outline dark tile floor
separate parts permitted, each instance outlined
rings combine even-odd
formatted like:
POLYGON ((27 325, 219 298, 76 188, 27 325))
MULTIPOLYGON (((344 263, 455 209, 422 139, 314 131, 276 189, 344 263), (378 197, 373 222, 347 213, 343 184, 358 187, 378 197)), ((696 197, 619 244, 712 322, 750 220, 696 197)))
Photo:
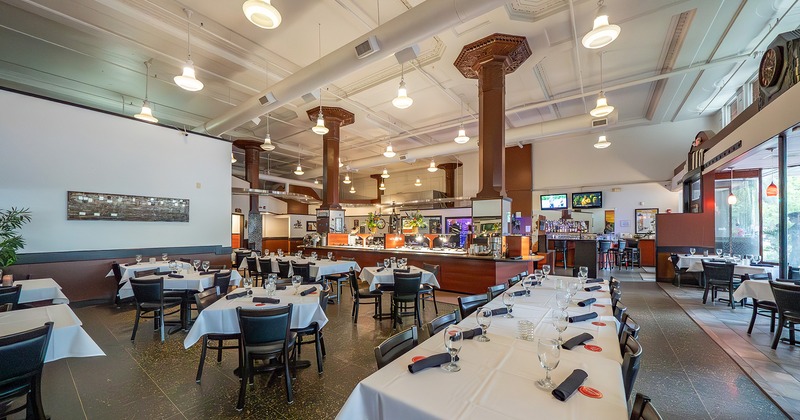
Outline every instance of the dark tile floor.
MULTIPOLYGON (((219 365, 211 355, 207 360, 201 385, 194 382, 200 347, 183 348, 184 332, 169 336, 166 343, 160 344, 147 321, 133 344, 130 340, 134 314, 131 307, 98 306, 75 308, 86 330, 106 353, 106 357, 66 359, 45 364, 43 392, 45 409, 53 419, 215 418, 333 418, 357 383, 375 370, 373 347, 392 333, 390 321, 373 321, 371 307, 364 305, 357 324, 350 320, 351 298, 344 295, 341 305, 328 305, 330 323, 324 328, 328 353, 323 376, 317 375, 315 366, 299 372, 294 386, 295 404, 287 405, 282 382, 259 376, 249 391, 245 411, 238 412, 234 409, 239 381, 232 373, 237 364, 235 350, 227 351, 219 365)), ((643 365, 634 389, 652 396, 664 418, 782 418, 782 414, 749 379, 733 361, 653 282, 644 282, 636 271, 614 273, 625 281, 623 300, 633 315, 642 325, 643 365)), ((456 309, 451 305, 439 303, 439 313, 456 309)), ((434 317, 432 305, 428 304, 424 316, 428 320, 434 317)), ((303 358, 313 359, 313 348, 304 349, 303 358)))

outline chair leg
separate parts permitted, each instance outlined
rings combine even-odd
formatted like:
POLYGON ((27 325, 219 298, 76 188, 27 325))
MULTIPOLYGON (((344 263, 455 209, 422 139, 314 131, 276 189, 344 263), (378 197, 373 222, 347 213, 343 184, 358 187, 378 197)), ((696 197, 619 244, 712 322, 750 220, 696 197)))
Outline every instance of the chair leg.
POLYGON ((132 332, 131 341, 134 341, 137 331, 139 325, 140 317, 140 311, 137 307, 135 321, 133 330, 132 332))
MULTIPOLYGON (((244 355, 243 362, 240 366, 240 387, 238 399, 236 408, 238 411, 242 411, 244 407, 245 403, 245 396, 247 384, 247 379, 249 376, 249 356, 244 355)), ((288 365, 287 368, 288 371, 288 365)))
POLYGON ((793 322, 789 322, 789 337, 790 343, 791 345, 795 345, 795 325, 793 322))
POLYGON ((436 315, 438 315, 438 308, 435 296, 435 288, 436 287, 432 288, 431 295, 433 302, 435 310, 436 315))
POLYGON ((771 348, 776 349, 781 337, 783 329, 784 324, 784 320, 782 315, 778 315, 778 323, 777 330, 774 336, 773 341, 771 348))
POLYGON ((323 362, 322 358, 321 339, 320 335, 319 330, 315 330, 315 346, 318 368, 318 373, 321 374, 323 373, 323 362))
POLYGON ((219 348, 217 350, 217 363, 221 363, 222 361, 222 349, 224 342, 223 340, 218 340, 218 346, 219 348))
POLYGON ((770 311, 770 332, 773 333, 774 333, 775 329, 775 324, 776 312, 774 311, 770 311))
POLYGON ((196 383, 200 383, 207 351, 208 345, 208 340, 207 336, 204 336, 203 339, 200 359, 196 376, 196 383))
POLYGON ((728 290, 729 297, 729 301, 731 308, 731 309, 735 309, 735 301, 733 297, 733 287, 729 285, 728 290))
POLYGON ((754 299, 753 306, 753 311, 750 323, 748 327, 747 334, 750 335, 753 329, 758 313, 758 301, 754 299))
POLYGON ((710 286, 707 282, 704 291, 703 298, 702 300, 703 304, 706 304, 710 286))
POLYGON ((319 338, 322 354, 323 358, 326 357, 326 350, 324 342, 324 337, 321 331, 320 333, 319 338))
POLYGON ((161 343, 164 343, 165 339, 165 330, 164 317, 163 306, 160 311, 159 322, 160 333, 160 337, 161 343))
POLYGON ((289 357, 288 353, 283 355, 284 363, 284 367, 285 385, 287 397, 287 402, 292 405, 293 402, 292 380, 292 376, 290 376, 289 361, 289 357))

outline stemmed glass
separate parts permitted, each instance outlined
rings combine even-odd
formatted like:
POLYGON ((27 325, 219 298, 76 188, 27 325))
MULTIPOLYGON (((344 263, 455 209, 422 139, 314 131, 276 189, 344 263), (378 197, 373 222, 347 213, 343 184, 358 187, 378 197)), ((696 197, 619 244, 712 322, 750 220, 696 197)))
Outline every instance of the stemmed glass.
POLYGON ((555 295, 556 303, 557 307, 562 310, 566 310, 569 306, 571 298, 568 290, 558 290, 555 295))
POLYGON ((550 274, 551 270, 551 266, 547 264, 546 264, 544 265, 543 265, 541 270, 544 276, 544 279, 547 279, 547 276, 550 274))
POLYGON ((696 252, 696 249, 694 248, 689 248, 689 252, 691 256, 694 256, 696 252))
POLYGON ((297 294, 300 286, 302 282, 302 276, 298 275, 296 275, 292 277, 292 282, 291 280, 292 285, 294 288, 294 294, 297 294))
POLYGON ((762 258, 760 254, 757 254, 753 255, 753 261, 755 264, 759 264, 760 263, 762 258))
POLYGON ((201 266, 203 271, 206 272, 207 272, 210 266, 210 261, 205 260, 203 261, 201 266))
POLYGON ((331 260, 332 260, 333 256, 333 252, 328 252, 327 255, 328 259, 331 260))
POLYGON ((722 257, 723 254, 723 250, 721 249, 717 249, 715 250, 717 257, 722 257))
POLYGON ((455 325, 449 325, 444 332, 444 345, 451 357, 451 362, 441 367, 446 371, 451 372, 457 372, 461 369, 456 362, 455 358, 458 354, 462 346, 463 340, 463 329, 455 325))
POLYGON ((588 267, 584 266, 580 266, 579 271, 580 276, 584 277, 584 278, 588 277, 588 267))
POLYGON ((140 254, 136 254, 135 256, 135 260, 138 264, 139 263, 142 261, 142 255, 140 254))
POLYGON ((163 262, 166 262, 168 259, 168 254, 166 253, 162 253, 161 256, 163 262))
POLYGON ((266 283, 265 287, 267 290, 267 295, 271 297, 275 295, 275 292, 277 288, 277 274, 271 272, 268 276, 268 283, 266 283))
POLYGON ((515 297, 512 293, 503 293, 502 296, 502 301, 505 306, 506 306, 507 310, 507 313, 503 316, 506 318, 514 318, 513 314, 511 313, 513 309, 515 297))
POLYGON ((546 377, 537 381, 536 384, 541 388, 550 391, 554 389, 555 385, 552 381, 550 375, 550 371, 554 369, 558 366, 560 359, 560 345, 557 340, 551 339, 538 339, 538 345, 537 352, 540 364, 546 371, 546 377))
POLYGON ((177 272, 177 262, 173 261, 171 262, 169 262, 169 268, 171 272, 177 272))
POLYGON ((530 289, 533 285, 534 281, 532 277, 528 276, 526 276, 522 281, 523 289, 524 287, 526 297, 530 297, 530 289))
POLYGON ((251 290, 252 286, 252 278, 248 276, 247 276, 243 278, 243 283, 245 288, 248 292, 251 290))
POLYGON ((574 298, 577 293, 581 287, 581 281, 579 280, 571 280, 573 281, 569 281, 567 289, 570 299, 574 298))
POLYGON ((201 262, 199 259, 195 259, 193 260, 192 261, 192 266, 194 267, 195 271, 197 271, 201 264, 201 262))
POLYGON ((478 325, 481 327, 482 332, 481 336, 475 338, 476 341, 483 342, 487 342, 491 340, 486 336, 486 332, 490 325, 491 325, 492 311, 490 308, 482 307, 476 311, 476 317, 478 325))
POLYGON ((568 323, 568 313, 563 310, 552 312, 551 317, 551 321, 553 325, 558 333, 558 343, 563 345, 562 333, 567 329, 568 323))
POLYGON ((278 250, 277 248, 277 253, 279 257, 283 257, 284 255, 283 250, 279 248, 278 250))
POLYGON ((542 284, 543 276, 544 278, 543 270, 537 270, 539 269, 535 270, 534 271, 534 276, 536 280, 536 285, 540 285, 542 284))

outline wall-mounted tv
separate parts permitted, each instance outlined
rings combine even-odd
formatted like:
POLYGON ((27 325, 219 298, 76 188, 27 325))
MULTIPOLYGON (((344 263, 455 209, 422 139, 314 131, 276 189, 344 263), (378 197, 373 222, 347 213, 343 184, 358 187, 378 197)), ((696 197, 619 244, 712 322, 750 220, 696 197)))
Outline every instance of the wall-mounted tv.
POLYGON ((540 196, 541 208, 543 210, 563 210, 568 208, 567 201, 567 193, 561 194, 554 194, 542 195, 540 196))
POLYGON ((579 209, 602 208, 603 204, 602 199, 602 192, 584 192, 580 193, 572 193, 572 209, 579 209))

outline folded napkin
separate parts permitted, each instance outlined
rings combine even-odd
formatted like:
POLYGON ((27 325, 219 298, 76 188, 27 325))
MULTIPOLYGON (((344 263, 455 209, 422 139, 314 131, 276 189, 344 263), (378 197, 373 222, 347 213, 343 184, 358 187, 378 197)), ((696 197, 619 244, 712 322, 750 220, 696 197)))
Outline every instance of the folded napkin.
POLYGON ((315 266, 316 264, 313 262, 312 262, 307 263, 311 266, 315 266))
POLYGON ((566 341, 562 344, 562 348, 569 350, 590 340, 594 338, 591 334, 587 333, 582 333, 566 341))
MULTIPOLYGON (((408 365, 408 369, 412 374, 428 368, 441 366, 443 364, 451 362, 451 357, 449 353, 441 353, 439 354, 432 355, 423 359, 408 365)), ((458 356, 454 359, 458 361, 458 356)))
POLYGON ((282 285, 276 285, 276 290, 286 290, 287 288, 286 286, 282 285))
POLYGON ((210 270, 206 271, 200 271, 200 274, 206 275, 209 274, 213 274, 221 272, 221 270, 210 270))
POLYGON ((404 273, 410 273, 410 268, 401 269, 397 268, 393 270, 395 271, 393 272, 404 273))
POLYGON ((595 283, 601 283, 605 280, 601 278, 596 278, 594 279, 588 279, 584 282, 588 284, 595 283))
POLYGON ((560 401, 566 401, 582 384, 588 376, 586 372, 580 369, 575 369, 557 388, 552 391, 553 396, 560 401))
POLYGON ((462 333, 462 338, 465 339, 473 339, 474 337, 482 335, 482 329, 479 327, 469 330, 464 330, 462 333))
POLYGON ((230 293, 226 295, 226 299, 230 300, 235 299, 241 297, 247 296, 249 294, 245 291, 241 292, 235 293, 230 293))
POLYGON ((126 266, 131 266, 136 265, 139 263, 137 262, 131 262, 133 263, 129 263, 123 264, 126 266))
POLYGON ((596 300, 595 298, 588 298, 590 299, 586 299, 579 302, 576 304, 580 307, 583 307, 588 306, 597 301, 596 300))
POLYGON ((315 287, 311 287, 301 292, 300 293, 301 296, 305 296, 316 291, 317 290, 315 287))
POLYGON ((592 287, 588 287, 584 289, 586 292, 590 292, 598 290, 602 289, 601 288, 601 286, 594 286, 592 287))
POLYGON ((511 295, 516 296, 522 296, 526 295, 526 292, 523 290, 518 291, 510 292, 511 295))
POLYGON ((379 268, 375 271, 379 272, 383 271, 385 268, 383 267, 379 268))
POLYGON ((771 264, 761 263, 755 263, 751 262, 750 266, 763 267, 772 267, 772 265, 771 264))
POLYGON ((492 312, 492 316, 507 314, 508 313, 508 309, 506 308, 497 308, 499 309, 494 309, 490 312, 492 312))
POLYGON ((168 273, 168 277, 175 278, 184 278, 184 276, 179 274, 174 274, 170 273, 169 275, 168 273))
POLYGON ((278 304, 280 303, 280 299, 268 297, 254 297, 252 302, 259 303, 263 303, 278 304))
POLYGON ((570 323, 575 323, 584 321, 596 318, 599 316, 596 312, 591 312, 586 314, 570 317, 568 319, 570 323))

